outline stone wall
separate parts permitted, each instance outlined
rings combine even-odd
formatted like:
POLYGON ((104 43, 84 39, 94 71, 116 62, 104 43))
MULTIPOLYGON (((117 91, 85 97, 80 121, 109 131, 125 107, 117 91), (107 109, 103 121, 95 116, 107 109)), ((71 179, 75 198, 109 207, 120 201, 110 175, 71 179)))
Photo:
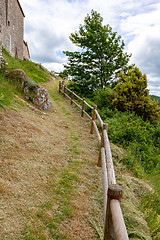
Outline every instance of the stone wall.
POLYGON ((1 66, 2 56, 2 5, 0 0, 0 64, 1 66))
POLYGON ((30 57, 29 50, 27 42, 23 41, 23 59, 26 60, 30 60, 30 57))
POLYGON ((23 43, 24 15, 23 11, 18 0, 0 0, 0 12, 1 12, 0 16, 0 20, 1 38, 2 44, 9 53, 14 57, 16 57, 20 59, 23 59, 23 43))

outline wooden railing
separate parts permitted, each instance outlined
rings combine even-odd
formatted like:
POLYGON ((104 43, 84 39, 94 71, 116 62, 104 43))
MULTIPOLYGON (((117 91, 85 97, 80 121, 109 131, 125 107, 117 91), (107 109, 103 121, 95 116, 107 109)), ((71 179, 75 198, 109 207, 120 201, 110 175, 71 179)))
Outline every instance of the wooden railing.
POLYGON ((104 220, 104 240, 129 240, 128 236, 122 213, 120 205, 120 200, 122 197, 122 190, 121 186, 116 184, 116 181, 110 145, 107 132, 108 128, 108 124, 104 124, 97 110, 97 106, 91 107, 87 102, 65 86, 63 82, 59 82, 59 92, 63 93, 71 102, 71 104, 75 104, 81 111, 81 116, 86 115, 91 121, 91 126, 90 133, 93 134, 94 129, 96 133, 98 138, 100 148, 99 151, 98 166, 102 168, 103 190, 103 198, 104 220), (92 118, 85 110, 85 105, 92 110, 92 118), (97 121, 99 122, 102 130, 101 136, 97 126, 97 121), (81 105, 75 101, 76 97, 81 104, 81 105), (69 91, 69 95, 65 92, 69 91))

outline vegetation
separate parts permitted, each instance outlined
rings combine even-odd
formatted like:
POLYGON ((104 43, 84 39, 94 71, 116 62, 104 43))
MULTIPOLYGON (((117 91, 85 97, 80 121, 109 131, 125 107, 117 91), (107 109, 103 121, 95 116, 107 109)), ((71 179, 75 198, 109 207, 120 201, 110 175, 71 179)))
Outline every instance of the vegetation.
POLYGON ((35 63, 30 61, 26 61, 20 60, 16 58, 11 57, 9 53, 3 48, 3 56, 9 65, 5 66, 5 70, 9 69, 10 70, 17 69, 21 69, 26 73, 27 77, 34 80, 34 82, 38 83, 47 82, 50 78, 50 74, 48 70, 46 69, 40 64, 35 63))
POLYGON ((22 78, 17 74, 15 74, 14 70, 17 69, 21 69, 25 72, 27 77, 24 80, 24 85, 23 87, 27 86, 28 88, 32 90, 34 88, 39 88, 39 83, 46 82, 50 79, 50 76, 48 71, 39 64, 27 61, 24 61, 11 57, 9 53, 3 48, 3 56, 5 60, 7 63, 7 65, 3 65, 3 66, 0 70, 0 107, 5 107, 11 105, 15 99, 14 93, 15 94, 19 95, 23 95, 22 92, 22 78))
POLYGON ((154 101, 152 101, 149 95, 149 91, 147 88, 147 79, 146 75, 142 75, 141 71, 136 67, 135 67, 130 70, 129 70, 127 74, 121 73, 119 74, 119 78, 118 83, 115 88, 115 95, 113 101, 119 111, 126 111, 128 110, 135 113, 136 115, 141 116, 142 116, 144 120, 148 120, 153 122, 155 120, 159 120, 160 118, 160 108, 158 107, 158 103, 154 101))
POLYGON ((0 71, 0 107, 8 106, 11 105, 12 102, 14 98, 12 93, 13 91, 13 86, 7 82, 2 73, 0 71))
POLYGON ((83 91, 93 91, 98 88, 102 88, 106 86, 112 82, 115 78, 119 72, 123 70, 125 72, 128 67, 128 63, 130 56, 123 52, 125 44, 124 43, 120 36, 117 36, 117 33, 113 31, 109 25, 105 26, 102 25, 103 19, 96 11, 92 10, 91 15, 87 15, 84 21, 84 25, 80 25, 79 31, 71 34, 70 39, 74 44, 80 48, 80 51, 70 52, 68 51, 64 52, 68 57, 68 64, 64 66, 69 75, 73 76, 73 81, 76 82, 83 91))
POLYGON ((153 100, 157 101, 159 106, 160 106, 160 97, 154 95, 150 95, 150 96, 152 100, 153 102, 153 100))

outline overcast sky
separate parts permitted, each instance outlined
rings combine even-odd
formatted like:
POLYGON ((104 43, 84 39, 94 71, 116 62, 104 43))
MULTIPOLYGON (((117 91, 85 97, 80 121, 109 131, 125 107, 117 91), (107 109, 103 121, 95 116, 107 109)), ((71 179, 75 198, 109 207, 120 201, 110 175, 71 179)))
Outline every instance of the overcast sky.
POLYGON ((86 16, 93 9, 100 13, 104 20, 103 23, 105 25, 109 24, 124 40, 125 44, 125 49, 128 54, 132 53, 131 62, 136 64, 143 73, 147 74, 148 84, 148 89, 150 90, 150 94, 160 96, 160 0, 19 0, 25 13, 25 29, 24 38, 28 43, 30 51, 31 60, 40 63, 50 70, 59 71, 63 70, 63 65, 67 60, 62 54, 63 49, 64 50, 74 51, 75 47, 69 39, 70 34, 79 29, 79 25, 83 23, 86 16))

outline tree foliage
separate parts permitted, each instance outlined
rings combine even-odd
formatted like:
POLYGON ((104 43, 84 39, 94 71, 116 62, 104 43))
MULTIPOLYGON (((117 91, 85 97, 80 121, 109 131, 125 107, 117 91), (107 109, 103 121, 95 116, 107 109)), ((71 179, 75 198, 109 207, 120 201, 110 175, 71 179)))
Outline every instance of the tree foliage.
POLYGON ((150 96, 153 102, 154 100, 157 101, 159 106, 160 106, 160 97, 159 96, 151 95, 150 96))
POLYGON ((152 101, 149 95, 149 91, 147 88, 147 79, 146 74, 142 75, 141 71, 136 67, 135 67, 131 69, 133 70, 129 70, 127 74, 121 73, 119 75, 119 79, 115 89, 115 94, 113 102, 117 107, 120 111, 134 111, 137 115, 142 116, 144 120, 149 120, 151 121, 160 119, 160 108, 158 107, 158 103, 154 101, 152 101))
POLYGON ((68 77, 68 73, 67 70, 63 70, 63 71, 59 73, 59 76, 62 78, 68 77))
POLYGON ((127 69, 130 56, 126 53, 123 52, 125 44, 121 38, 121 36, 117 36, 117 33, 112 31, 112 28, 108 25, 104 26, 102 25, 103 19, 96 11, 92 10, 90 15, 88 14, 84 21, 84 25, 80 25, 79 31, 71 34, 70 39, 76 46, 80 48, 79 51, 71 52, 68 51, 64 52, 68 57, 68 63, 65 67, 70 75, 73 76, 73 81, 85 88, 94 90, 98 88, 102 88, 111 82, 117 75, 121 70, 125 71, 127 69))

